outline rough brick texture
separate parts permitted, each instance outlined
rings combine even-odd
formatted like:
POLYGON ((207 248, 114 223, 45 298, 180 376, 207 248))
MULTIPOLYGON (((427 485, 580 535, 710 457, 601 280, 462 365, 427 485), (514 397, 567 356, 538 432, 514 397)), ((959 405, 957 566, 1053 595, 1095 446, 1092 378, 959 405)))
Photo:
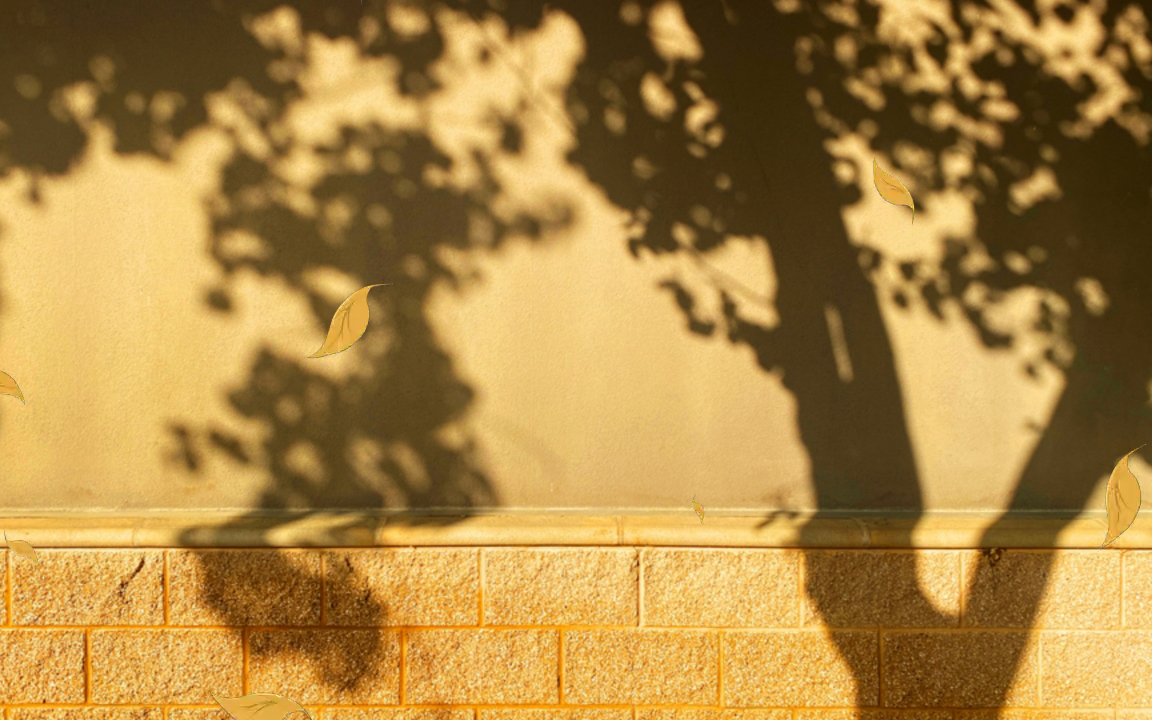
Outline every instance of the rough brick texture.
POLYGON ((484 620, 486 625, 636 625, 638 621, 638 558, 634 549, 491 549, 484 552, 486 574, 484 604, 484 620))
POLYGON ((564 679, 565 699, 574 705, 644 703, 714 705, 718 702, 718 632, 647 630, 611 630, 607 631, 573 631, 565 633, 564 679))
POLYGON ((230 720, 212 697, 276 693, 300 702, 320 720, 1152 720, 1152 551, 811 550, 602 547, 560 548, 456 548, 283 550, 43 549, 35 562, 4 551, 0 590, 5 606, 0 634, 0 704, 5 720, 230 720))
POLYGON ((777 627, 798 627, 799 573, 798 554, 786 551, 751 551, 650 549, 644 551, 645 575, 645 624, 650 626, 777 627))

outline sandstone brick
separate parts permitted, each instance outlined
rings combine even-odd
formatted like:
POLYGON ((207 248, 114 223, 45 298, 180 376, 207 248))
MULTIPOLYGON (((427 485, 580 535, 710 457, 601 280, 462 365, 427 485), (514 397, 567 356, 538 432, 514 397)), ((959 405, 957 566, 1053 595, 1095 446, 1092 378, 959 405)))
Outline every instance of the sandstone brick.
POLYGON ((1152 631, 1084 632, 1053 632, 1041 633, 1043 678, 1042 682, 1044 705, 1071 708, 1105 707, 1152 708, 1152 631))
POLYGON ((164 711, 162 707, 148 707, 126 708, 92 706, 73 708, 33 708, 25 707, 9 709, 8 720, 164 720, 164 711))
POLYGON ((716 704, 718 700, 718 637, 716 632, 650 630, 606 630, 602 631, 565 631, 564 672, 564 703, 578 705, 601 704, 716 704))
POLYGON ((1128 628, 1152 628, 1152 551, 1127 551, 1123 557, 1123 568, 1124 596, 1123 600, 1124 626, 1128 628))
POLYGON ((852 709, 825 710, 817 709, 797 709, 795 720, 954 720, 952 710, 921 709, 911 709, 905 710, 856 708, 852 709))
POLYGON ((400 633, 393 630, 333 630, 270 630, 252 631, 249 636, 248 683, 251 692, 272 692, 290 697, 300 704, 386 705, 399 703, 400 693, 400 633))
POLYGON ((85 677, 84 673, 85 639, 83 631, 60 630, 29 630, 3 629, 0 633, 0 702, 7 704, 28 703, 79 703, 85 700, 85 677))
POLYGON ((483 709, 479 710, 479 720, 633 720, 632 710, 627 708, 585 708, 571 709, 565 708, 535 709, 483 709))
POLYGON ((1128 709, 1120 709, 1116 711, 1116 720, 1152 720, 1152 710, 1128 709))
POLYGON ((957 712, 955 720, 1112 720, 1112 712, 1108 710, 1078 710, 1056 709, 1020 710, 1002 709, 987 709, 985 710, 962 710, 957 712))
POLYGON ((213 703, 212 693, 235 697, 241 694, 242 651, 240 633, 229 630, 94 630, 91 634, 91 702, 98 704, 193 703, 213 703))
POLYGON ((644 549, 644 626, 741 627, 797 627, 799 603, 799 554, 789 550, 707 550, 644 549))
POLYGON ((328 708, 321 711, 319 720, 475 720, 475 711, 471 709, 437 708, 328 708))
POLYGON ((234 626, 257 625, 318 625, 320 621, 321 593, 321 555, 314 551, 249 549, 228 550, 169 550, 169 596, 170 622, 175 625, 221 625, 234 626))
POLYGON ((1035 708, 1039 703, 1039 681, 1037 644, 1025 633, 974 631, 962 632, 884 632, 883 651, 884 704, 889 707, 952 707, 969 708, 1010 706, 1035 708))
POLYGON ((818 626, 852 628, 875 627, 902 628, 957 626, 960 612, 960 558, 957 552, 938 551, 814 550, 803 553, 806 593, 803 601, 805 626, 818 626))
MULTIPOLYGON (((167 709, 167 716, 166 720, 235 720, 217 704, 209 708, 181 707, 172 707, 167 709)), ((310 709, 309 711, 315 719, 318 715, 310 709)))
POLYGON ((406 702, 412 704, 554 704, 559 702, 559 637, 557 631, 547 630, 421 630, 408 632, 405 690, 406 702))
POLYGON ((638 558, 636 549, 599 548, 549 549, 510 548, 484 550, 485 576, 484 605, 484 624, 492 625, 638 625, 638 558))
POLYGON ((981 552, 964 552, 966 583, 969 589, 963 619, 964 626, 997 628, 1102 629, 1119 628, 1121 585, 1119 554, 1084 551, 1035 552, 1007 550, 993 566, 981 552))
POLYGON ((479 621, 478 549, 371 549, 328 553, 325 558, 326 588, 326 623, 330 625, 394 626, 403 625, 476 625, 479 621))
POLYGON ((638 708, 636 720, 792 720, 792 711, 788 709, 706 709, 638 708))
POLYGON ((878 638, 874 631, 789 631, 724 632, 724 705, 761 707, 876 706, 878 701, 878 638))
POLYGON ((14 563, 12 569, 12 624, 17 625, 159 625, 164 623, 164 564, 162 551, 121 550, 39 550, 39 563, 14 563))

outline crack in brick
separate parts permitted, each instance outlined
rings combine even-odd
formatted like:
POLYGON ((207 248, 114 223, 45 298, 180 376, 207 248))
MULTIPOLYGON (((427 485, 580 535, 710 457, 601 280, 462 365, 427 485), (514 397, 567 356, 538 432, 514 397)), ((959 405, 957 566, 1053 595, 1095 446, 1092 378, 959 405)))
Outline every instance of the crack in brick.
POLYGON ((146 562, 145 558, 141 558, 139 563, 135 569, 128 578, 121 580, 117 588, 116 593, 122 602, 127 602, 127 599, 124 594, 127 587, 142 570, 146 562))

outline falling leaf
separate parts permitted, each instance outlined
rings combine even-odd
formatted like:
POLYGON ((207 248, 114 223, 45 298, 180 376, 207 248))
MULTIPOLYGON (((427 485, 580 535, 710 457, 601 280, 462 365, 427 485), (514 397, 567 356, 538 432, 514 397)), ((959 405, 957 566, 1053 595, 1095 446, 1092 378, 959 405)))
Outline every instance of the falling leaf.
POLYGON ((0 371, 0 394, 10 395, 19 398, 23 404, 24 399, 20 390, 15 380, 9 374, 0 371))
POLYGON ((281 720, 294 712, 303 712, 307 717, 311 718, 307 710, 294 701, 276 694, 264 693, 257 693, 235 698, 231 698, 213 695, 213 699, 236 720, 281 720))
POLYGON ((704 519, 704 508, 700 504, 696 502, 693 495, 692 501, 692 505, 694 510, 700 517, 702 523, 704 519))
POLYGON ((1128 467, 1128 457, 1143 447, 1142 446, 1124 456, 1116 465, 1109 479, 1106 496, 1107 502, 1108 529, 1106 539, 1101 548, 1111 543, 1130 527, 1138 513, 1141 503, 1141 489, 1137 480, 1128 467))
POLYGON ((369 318, 369 308, 367 302, 368 292, 381 284, 365 286, 352 294, 342 303, 335 313, 325 341, 321 348, 309 357, 318 358, 344 351, 357 342, 367 329, 369 318))
POLYGON ((19 554, 37 562, 36 553, 34 547, 26 541, 20 540, 8 540, 5 531, 4 536, 5 541, 9 548, 19 554))
POLYGON ((909 191, 899 180, 880 169, 874 158, 874 183, 878 192, 883 199, 892 204, 911 207, 913 212, 912 220, 914 224, 915 207, 913 199, 909 191))

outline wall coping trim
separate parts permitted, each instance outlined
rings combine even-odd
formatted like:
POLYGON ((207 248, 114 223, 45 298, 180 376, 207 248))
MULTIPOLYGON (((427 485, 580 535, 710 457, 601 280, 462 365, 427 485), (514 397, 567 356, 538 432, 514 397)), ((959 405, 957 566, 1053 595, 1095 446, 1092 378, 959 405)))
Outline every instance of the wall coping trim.
MULTIPOLYGON (((0 515, 0 527, 12 539, 26 540, 37 548, 321 547, 508 546, 670 546, 764 548, 894 548, 949 549, 982 547, 1096 549, 1104 540, 1107 524, 1103 512, 1083 513, 1074 517, 1050 515, 1013 516, 1000 523, 985 540, 984 533, 1001 515, 989 513, 927 513, 919 518, 862 514, 812 518, 812 512, 767 519, 763 516, 711 516, 706 512, 703 524, 695 515, 490 514, 473 516, 388 516, 360 513, 290 514, 244 514, 221 512, 108 514, 92 512, 53 512, 0 515)), ((1140 516, 1110 548, 1119 549, 1152 549, 1152 517, 1140 516)))

